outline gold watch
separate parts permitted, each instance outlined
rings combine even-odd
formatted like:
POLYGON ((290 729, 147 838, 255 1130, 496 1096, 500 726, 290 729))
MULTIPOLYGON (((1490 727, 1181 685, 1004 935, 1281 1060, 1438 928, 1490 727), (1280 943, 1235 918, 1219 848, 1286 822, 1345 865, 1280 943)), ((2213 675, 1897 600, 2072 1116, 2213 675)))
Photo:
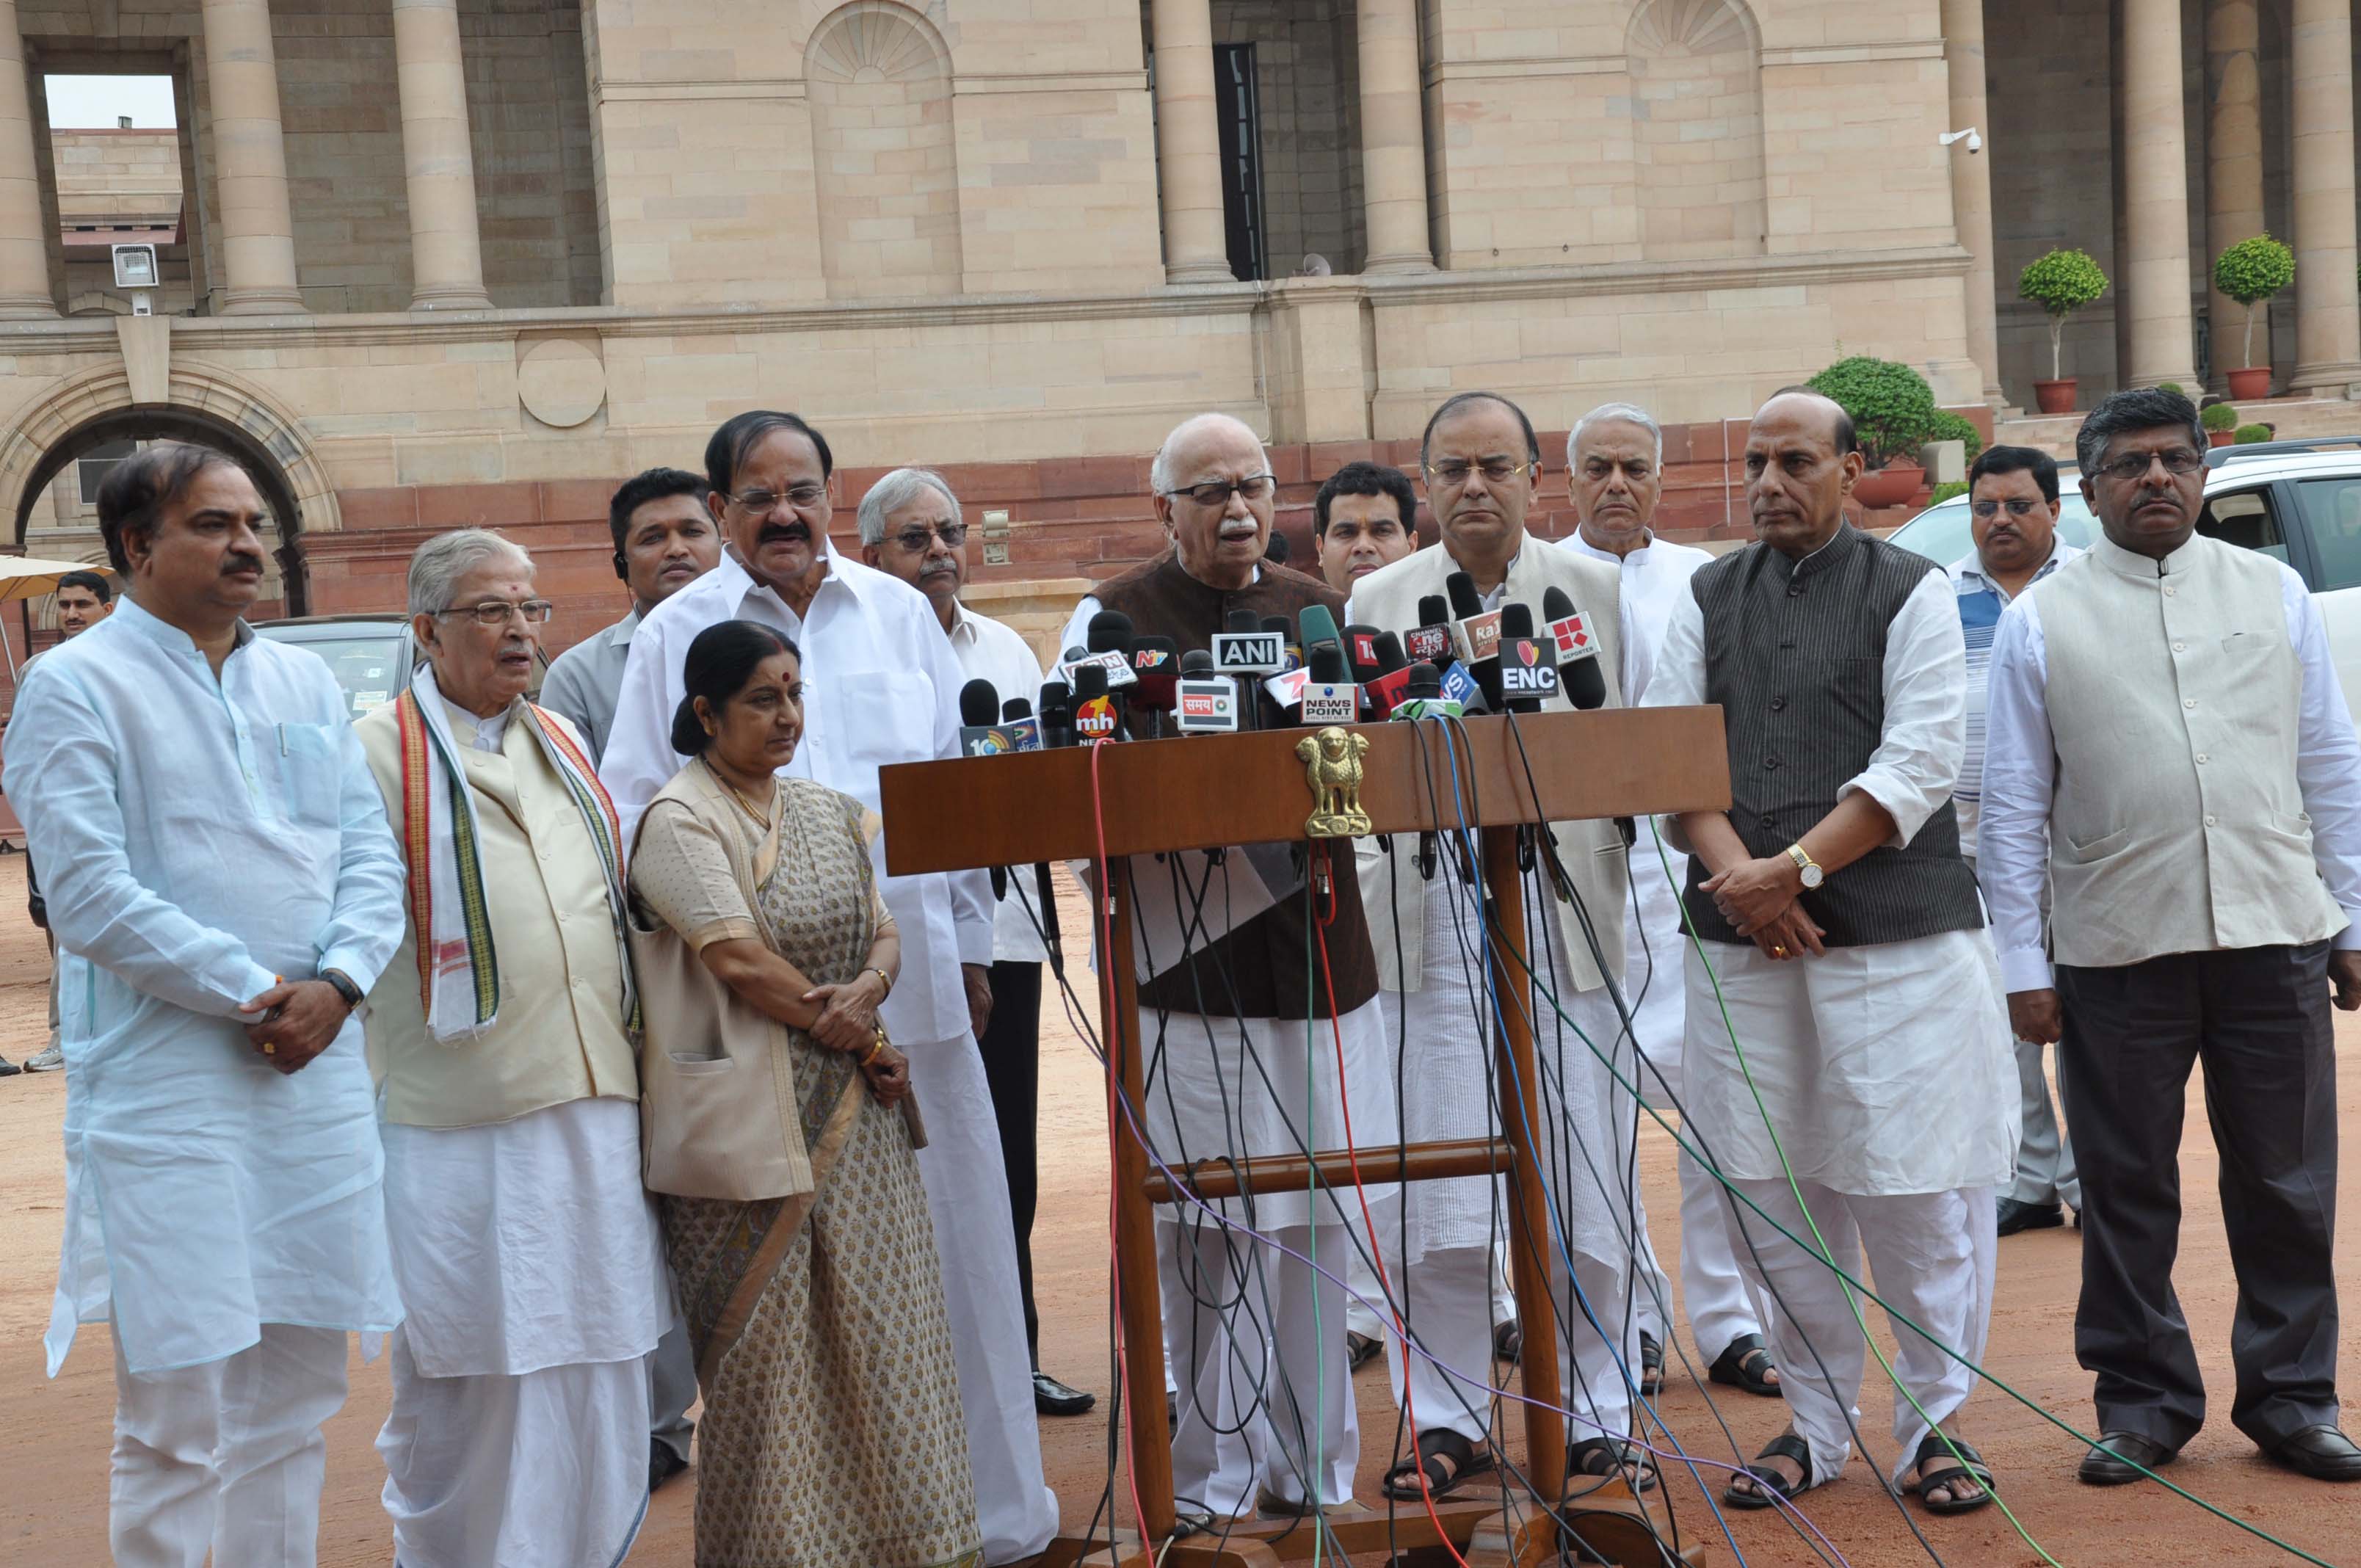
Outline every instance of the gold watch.
POLYGON ((1788 847, 1786 853, 1797 868, 1802 887, 1806 891, 1814 891, 1822 886, 1825 880, 1825 872, 1798 842, 1788 847))

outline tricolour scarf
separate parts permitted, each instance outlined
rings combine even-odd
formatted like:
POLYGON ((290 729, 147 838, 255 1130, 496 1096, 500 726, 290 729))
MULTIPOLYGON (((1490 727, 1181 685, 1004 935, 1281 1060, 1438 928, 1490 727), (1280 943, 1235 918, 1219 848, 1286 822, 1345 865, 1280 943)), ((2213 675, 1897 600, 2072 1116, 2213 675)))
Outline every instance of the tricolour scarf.
MULTIPOLYGON (((432 665, 423 663, 397 702, 407 894, 417 943, 423 1004, 432 1035, 445 1043, 473 1037, 493 1027, 500 1003, 500 980, 482 875, 477 816, 432 665)), ((622 1014, 627 1030, 637 1038, 640 1018, 625 932, 624 864, 617 814, 591 763, 546 711, 521 699, 511 722, 523 722, 575 801, 602 862, 622 978, 622 1014)))

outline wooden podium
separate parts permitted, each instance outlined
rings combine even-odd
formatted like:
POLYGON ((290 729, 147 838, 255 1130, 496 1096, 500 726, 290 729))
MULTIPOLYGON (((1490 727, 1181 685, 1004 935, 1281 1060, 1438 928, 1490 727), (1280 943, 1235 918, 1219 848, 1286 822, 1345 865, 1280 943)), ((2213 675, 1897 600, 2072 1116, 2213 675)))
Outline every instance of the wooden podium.
MULTIPOLYGON (((1296 746, 1314 729, 1288 729, 1087 747, 884 767, 880 774, 889 873, 908 874, 1304 839, 1314 798, 1296 746)), ((1378 834, 1480 828, 1483 875, 1499 926, 1493 975, 1501 995, 1520 994, 1529 980, 1502 951, 1528 952, 1518 861, 1519 828, 1542 822, 1726 808, 1730 802, 1721 712, 1718 707, 1557 711, 1464 721, 1445 735, 1440 721, 1352 726, 1367 740, 1358 802, 1378 834)), ((1148 1540, 1061 1537, 1039 1561, 1131 1568, 1257 1568, 1312 1556, 1316 1533, 1305 1520, 1249 1520, 1162 1548, 1175 1523, 1152 1205, 1179 1200, 1133 1130, 1146 1124, 1133 963, 1102 964, 1101 1029, 1115 1089, 1131 1106, 1113 1130, 1117 1289, 1126 1343, 1129 1450, 1148 1540)), ((1519 1008, 1507 1008, 1496 1040, 1499 1082, 1521 1086, 1523 1114, 1505 1116, 1502 1137, 1359 1150, 1359 1176, 1370 1184, 1508 1173, 1511 1260, 1521 1322, 1526 1475, 1537 1487, 1557 1487, 1567 1443, 1549 1294, 1547 1211, 1540 1163, 1524 1130, 1542 1126, 1532 1028, 1519 1008)), ((1402 1563, 1451 1563, 1444 1540, 1473 1567, 1556 1562, 1562 1526, 1538 1500, 1502 1515, 1497 1488, 1488 1499, 1437 1502, 1440 1532, 1422 1503, 1326 1521, 1327 1554, 1400 1550, 1402 1563)), ((1340 1150, 1252 1158, 1175 1173, 1202 1199, 1233 1196, 1244 1181, 1263 1194, 1353 1183, 1353 1159, 1340 1150)), ((1563 1528, 1603 1560, 1630 1565, 1669 1563, 1630 1489, 1612 1478, 1580 1487, 1579 1517, 1563 1528)), ((1095 910, 1116 954, 1133 952, 1133 910, 1120 881, 1095 910)), ((1334 854, 1351 854, 1349 839, 1326 839, 1334 854)))

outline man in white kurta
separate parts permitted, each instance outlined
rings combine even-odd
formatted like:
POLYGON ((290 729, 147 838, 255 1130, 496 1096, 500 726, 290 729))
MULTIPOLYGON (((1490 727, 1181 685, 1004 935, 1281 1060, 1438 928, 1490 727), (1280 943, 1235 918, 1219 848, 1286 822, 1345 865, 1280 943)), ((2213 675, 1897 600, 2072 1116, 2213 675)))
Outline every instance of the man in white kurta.
POLYGON ((82 1322, 112 1322, 117 1398, 109 1495, 113 1561, 137 1568, 297 1568, 313 1563, 325 1446, 320 1425, 344 1403, 348 1331, 382 1335, 400 1321, 379 1187, 382 1164, 360 1034, 337 981, 357 997, 392 955, 401 920, 401 866, 333 676, 313 653, 257 638, 238 615, 261 583, 265 509, 249 478, 220 455, 164 442, 123 461, 101 488, 100 526, 132 591, 112 617, 46 656, 22 684, 5 740, 9 792, 40 861, 61 972, 61 1045, 70 1071, 63 1248, 46 1349, 54 1377, 82 1322))
MULTIPOLYGON (((1558 1006, 1537 988, 1530 999, 1545 1125, 1536 1131, 1553 1201, 1544 1248, 1559 1304, 1551 1313, 1570 1424, 1569 1473, 1608 1475, 1638 1457, 1626 1444, 1641 1365, 1631 1281, 1645 1214, 1629 1174, 1637 1104, 1626 1089, 1636 1064, 1608 984, 1622 975, 1620 912, 1627 899, 1622 839, 1611 820, 1552 824, 1556 858, 1600 942, 1594 952, 1572 901, 1528 896, 1532 967, 1558 1006)), ((1422 457, 1442 541, 1356 582, 1346 619, 1396 631, 1418 624, 1420 602, 1466 571, 1487 610, 1521 603, 1540 620, 1549 589, 1560 589, 1596 629, 1605 703, 1617 707, 1646 682, 1645 661, 1612 570, 1532 538, 1523 527, 1539 455, 1524 416, 1503 399, 1480 395, 1446 401, 1429 424, 1422 457)), ((1444 833, 1436 838, 1431 877, 1412 854, 1416 838, 1394 835, 1390 859, 1365 850, 1364 879, 1384 890, 1371 899, 1372 941, 1390 1006, 1400 1008, 1400 1047, 1404 1135, 1411 1143, 1497 1136, 1520 1091, 1494 1072, 1496 1029, 1472 838, 1444 833)), ((1386 1236, 1411 1343, 1391 1359, 1395 1395, 1418 1426, 1430 1493, 1489 1458, 1494 1277, 1508 1210, 1501 1183, 1471 1177, 1407 1187, 1400 1234, 1386 1236)), ((1388 1481, 1396 1497, 1422 1496, 1413 1459, 1388 1481)), ((1548 710, 1572 709, 1563 691, 1548 710)))
MULTIPOLYGON (((1692 854, 1684 897, 1703 949, 1688 955, 1685 1079, 1696 1142, 1750 1200, 1794 1235, 1812 1241, 1800 1194, 1834 1264, 1859 1280, 1864 1252, 1880 1295, 1949 1350, 1979 1361, 1989 1320, 1995 1245, 1993 1189, 2010 1172, 2017 1130, 2015 1074, 1991 942, 1949 799, 1960 765, 1965 691, 1961 635, 1949 579, 1938 567, 1850 528, 1841 509, 1861 463, 1841 409, 1813 393, 1777 395, 1754 416, 1747 448, 1748 499, 1759 542, 1700 569, 1675 610, 1645 701, 1650 706, 1721 705, 1729 739, 1732 810, 1684 815, 1675 828, 1692 854)), ((1771 1334, 1792 1431, 1768 1446, 1729 1494, 1735 1507, 1763 1507, 1763 1487, 1793 1494, 1837 1477, 1848 1459, 1867 1341, 1829 1265, 1744 1211, 1741 1265, 1777 1304, 1771 1334)), ((1957 1423, 1975 1376, 1897 1320, 1895 1372, 1921 1409, 1973 1463, 1957 1423)), ((1988 1497, 1897 1388, 1893 1478, 1912 1474, 1931 1508, 1988 1497)))
MULTIPOLYGON (((1662 539, 1653 530, 1663 485, 1661 429, 1647 412, 1631 404, 1607 404, 1582 417, 1567 438, 1569 495, 1579 524, 1563 547, 1618 569, 1626 612, 1649 652, 1661 649, 1671 616, 1697 571, 1715 558, 1708 551, 1662 539)), ((1747 1286, 1733 1252, 1730 1200, 1704 1167, 1686 1151, 1677 1159, 1681 1191, 1679 1255, 1681 1298, 1707 1376, 1716 1382, 1774 1395, 1776 1372, 1763 1335, 1767 1309, 1747 1286)), ((1685 930, 1675 881, 1681 861, 1662 849, 1652 825, 1642 823, 1631 857, 1631 897, 1625 905, 1626 993, 1645 1064, 1637 1078, 1642 1099, 1665 1111, 1683 1100, 1685 930)), ((1649 1244, 1637 1307, 1644 1344, 1660 1348, 1670 1343, 1671 1287, 1649 1244)))
MULTIPOLYGON (((801 646, 806 693, 804 740, 790 769, 877 807, 880 766, 957 756, 961 671, 927 599, 906 585, 828 547, 829 455, 823 437, 792 415, 753 411, 724 423, 707 449, 711 507, 730 544, 719 566, 654 609, 636 631, 601 772, 630 838, 639 813, 685 762, 669 745, 689 642, 717 620, 745 618, 775 627, 801 646)), ((1000 1140, 975 1037, 989 1017, 994 914, 986 872, 892 877, 883 872, 888 822, 876 846, 879 885, 903 938, 903 972, 879 1013, 895 1046, 910 1057, 912 1083, 925 1108, 929 1143, 917 1156, 931 1211, 955 1352, 978 1513, 988 1563, 1014 1563, 1042 1551, 1057 1530, 1057 1500, 1044 1480, 1000 1140)))
POLYGON ((648 1493, 649 1384, 643 1361, 673 1317, 653 1209, 641 1185, 637 1070, 612 820, 577 730, 522 696, 545 600, 535 595, 530 559, 498 534, 467 529, 432 539, 412 559, 409 588, 413 630, 428 660, 403 695, 355 726, 409 862, 409 910, 401 948, 371 995, 367 1031, 387 1155, 387 1217, 408 1317, 393 1345, 393 1404, 379 1439, 397 1561, 406 1568, 607 1568, 630 1550, 648 1493))

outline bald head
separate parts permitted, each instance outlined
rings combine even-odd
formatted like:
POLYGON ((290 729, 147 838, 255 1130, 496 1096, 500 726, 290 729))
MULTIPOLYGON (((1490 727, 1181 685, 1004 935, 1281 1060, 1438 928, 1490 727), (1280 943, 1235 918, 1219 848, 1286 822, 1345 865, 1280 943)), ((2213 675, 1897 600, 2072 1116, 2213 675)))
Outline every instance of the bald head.
POLYGON ((1826 544, 1843 523, 1843 505, 1863 469, 1850 419, 1836 402, 1807 389, 1785 389, 1766 401, 1751 421, 1744 459, 1749 511, 1760 539, 1792 558, 1799 559, 1826 544))
POLYGON ((1796 385, 1780 389, 1757 411, 1756 421, 1776 410, 1823 424, 1835 452, 1839 455, 1857 450, 1858 444, 1853 422, 1842 406, 1828 396, 1808 386, 1796 385), (1797 407, 1782 408, 1792 402, 1797 407))
POLYGON ((1181 422, 1168 437, 1150 466, 1151 504, 1177 550, 1182 568, 1201 582, 1224 591, 1235 591, 1251 582, 1267 546, 1274 513, 1275 488, 1262 441, 1252 429, 1230 415, 1206 412, 1181 422))

